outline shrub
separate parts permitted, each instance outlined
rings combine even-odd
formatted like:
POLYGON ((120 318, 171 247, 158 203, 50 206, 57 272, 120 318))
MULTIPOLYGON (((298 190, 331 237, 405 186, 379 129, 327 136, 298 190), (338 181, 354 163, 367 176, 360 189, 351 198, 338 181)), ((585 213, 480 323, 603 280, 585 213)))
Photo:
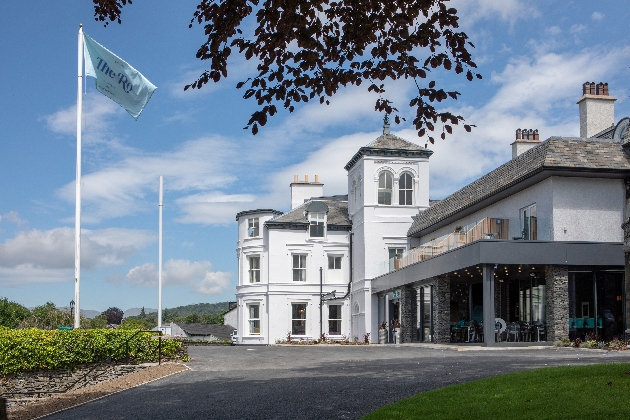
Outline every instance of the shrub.
MULTIPOLYGON (((125 341, 130 338, 129 345, 129 359, 136 361, 156 361, 158 357, 158 338, 153 338, 151 333, 140 333, 131 338, 135 331, 120 329, 101 329, 64 331, 54 330, 50 331, 37 329, 16 330, 0 329, 0 374, 16 373, 24 371, 58 369, 63 368, 72 369, 80 364, 104 361, 111 356, 114 361, 125 361, 126 355, 125 341)), ((162 354, 166 357, 174 356, 182 344, 174 340, 162 340, 162 354)))
POLYGON ((2 298, 0 301, 0 326, 11 328, 16 328, 20 322, 29 317, 31 313, 27 308, 15 302, 10 301, 6 298, 2 298))

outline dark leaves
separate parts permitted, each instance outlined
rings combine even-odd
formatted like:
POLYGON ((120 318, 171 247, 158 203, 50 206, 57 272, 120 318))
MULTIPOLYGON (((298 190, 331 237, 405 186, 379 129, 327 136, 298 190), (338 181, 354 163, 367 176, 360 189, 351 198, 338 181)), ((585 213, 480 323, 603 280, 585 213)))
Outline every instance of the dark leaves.
MULTIPOLYGON (((205 71, 192 83, 183 88, 199 89, 209 82, 218 82, 227 76, 228 58, 236 53, 256 62, 256 74, 237 84, 238 89, 245 88, 244 99, 254 99, 259 106, 246 125, 255 135, 277 111, 275 104, 280 104, 291 113, 295 110, 295 103, 315 101, 326 105, 342 86, 368 84, 367 91, 376 94, 375 109, 388 115, 399 111, 386 97, 385 81, 414 78, 418 91, 408 105, 416 111, 413 123, 420 136, 424 136, 427 129, 433 132, 439 120, 443 128, 441 138, 452 132, 443 123, 456 124, 464 118, 435 110, 435 102, 458 98, 459 92, 448 92, 437 87, 435 81, 420 85, 431 69, 442 69, 465 75, 468 80, 482 77, 471 70, 477 68, 468 49, 474 47, 464 32, 457 32, 459 25, 456 9, 445 7, 446 0, 401 1, 373 0, 334 1, 329 0, 200 0, 189 25, 202 25, 206 39, 195 54, 198 59, 207 63, 205 71), (420 51, 424 56, 415 56, 420 51)), ((120 21, 121 8, 131 0, 94 0, 96 21, 120 21)), ((393 119, 397 124, 405 120, 396 114, 393 119)))

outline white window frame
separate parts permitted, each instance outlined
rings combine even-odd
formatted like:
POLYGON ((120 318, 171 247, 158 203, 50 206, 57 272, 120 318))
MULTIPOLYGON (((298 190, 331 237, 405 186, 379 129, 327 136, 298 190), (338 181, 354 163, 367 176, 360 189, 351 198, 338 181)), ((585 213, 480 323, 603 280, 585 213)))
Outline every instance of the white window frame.
POLYGON ((392 205, 394 188, 393 187, 393 174, 386 170, 384 170, 379 173, 378 179, 377 190, 377 204, 382 205, 392 205), (383 185, 381 188, 381 180, 383 177, 383 185), (385 199, 387 198, 386 194, 389 194, 389 200, 385 199), (388 179, 390 187, 387 189, 388 179))
POLYGON ((259 222, 259 218, 257 217, 255 218, 248 218, 248 232, 247 230, 248 237, 259 237, 260 235, 259 222))
POLYGON ((335 254, 328 254, 327 257, 327 278, 332 281, 338 280, 342 280, 343 276, 342 272, 343 264, 343 255, 335 254))
POLYGON ((327 214, 324 212, 308 212, 309 226, 309 238, 326 238, 327 218, 327 214), (313 228, 321 226, 321 235, 313 235, 313 228))
POLYGON ((398 195, 399 205, 406 206, 413 206, 414 200, 414 182, 412 174, 408 172, 404 172, 399 176, 398 189, 398 195), (409 185, 405 185, 405 188, 402 188, 403 181, 407 176, 408 178, 409 185), (406 203, 408 196, 406 195, 410 195, 410 203, 406 203), (401 195, 404 194, 404 200, 401 200, 401 195))
POLYGON ((297 253, 291 255, 292 263, 292 280, 296 282, 306 282, 307 276, 307 254, 302 254, 297 253))
POLYGON ((248 273, 249 279, 249 283, 260 283, 261 279, 261 255, 251 255, 247 257, 248 265, 249 263, 248 273), (252 263, 257 260, 257 267, 252 263))
POLYGON ((260 304, 256 303, 247 305, 248 315, 248 331, 249 335, 261 335, 260 304), (258 332, 255 332, 257 328, 258 332))
MULTIPOLYGON (((292 302, 291 307, 291 331, 292 335, 297 336, 305 336, 307 331, 307 312, 308 304, 304 302, 292 302), (294 311, 295 307, 302 304, 304 308, 303 317, 296 317, 294 311), (303 334, 296 333, 295 322, 303 322, 303 327, 304 331, 303 334)), ((302 314, 296 314, 302 316, 302 314)))
POLYGON ((343 314, 342 316, 343 305, 339 304, 329 304, 328 307, 328 334, 334 336, 338 336, 342 335, 342 322, 343 314), (333 331, 339 334, 333 334, 330 329, 331 323, 332 322, 338 322, 339 330, 340 331, 333 331), (337 307, 338 312, 337 314, 338 318, 331 318, 331 307, 337 307))

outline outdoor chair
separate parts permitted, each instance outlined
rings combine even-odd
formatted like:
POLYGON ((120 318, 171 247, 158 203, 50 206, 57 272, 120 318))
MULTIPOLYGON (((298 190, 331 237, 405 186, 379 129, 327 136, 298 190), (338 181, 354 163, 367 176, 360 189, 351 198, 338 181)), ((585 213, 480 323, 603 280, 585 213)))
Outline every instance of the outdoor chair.
POLYGON ((541 335, 544 339, 545 342, 547 338, 546 336, 546 332, 545 325, 543 324, 537 326, 537 341, 540 342, 541 340, 541 335))
POLYGON ((513 323, 508 324, 507 329, 507 340, 505 341, 510 341, 510 336, 514 336, 514 340, 512 341, 516 342, 519 341, 520 329, 520 327, 518 323, 513 322, 513 323))

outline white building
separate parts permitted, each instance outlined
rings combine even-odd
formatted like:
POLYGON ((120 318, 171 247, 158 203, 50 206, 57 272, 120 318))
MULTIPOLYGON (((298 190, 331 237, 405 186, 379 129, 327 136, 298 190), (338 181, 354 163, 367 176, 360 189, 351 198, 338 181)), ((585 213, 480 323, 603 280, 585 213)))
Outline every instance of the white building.
MULTIPOLYGON (((630 156, 625 148, 630 137, 627 118, 614 125, 613 104, 607 85, 586 83, 579 103, 581 138, 551 137, 541 143, 535 130, 518 130, 512 147, 513 159, 439 202, 429 204, 429 150, 392 135, 385 123, 383 135, 361 149, 348 161, 348 195, 323 197, 323 183, 295 180, 290 186, 292 209, 286 215, 274 210, 250 210, 237 214, 239 277, 237 291, 239 344, 271 344, 291 333, 293 338, 312 339, 323 333, 333 338, 370 336, 376 342, 379 323, 401 320, 403 341, 451 342, 460 339, 459 329, 472 320, 494 326, 496 317, 524 326, 519 338, 532 338, 533 329, 552 339, 603 332, 603 311, 616 317, 616 332, 624 330, 627 318, 622 225, 630 176, 630 156)), ((493 334, 485 334, 486 343, 494 342, 493 334)))

